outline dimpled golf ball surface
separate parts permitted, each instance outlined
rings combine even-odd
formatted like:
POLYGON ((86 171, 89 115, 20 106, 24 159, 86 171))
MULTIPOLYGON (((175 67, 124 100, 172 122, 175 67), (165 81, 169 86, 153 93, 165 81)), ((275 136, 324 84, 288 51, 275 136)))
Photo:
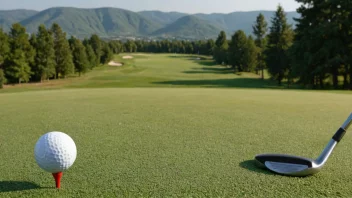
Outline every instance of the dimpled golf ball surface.
POLYGON ((35 157, 36 161, 40 168, 41 168, 48 172, 53 173, 63 172, 72 166, 76 158, 77 153, 76 146, 74 142, 71 137, 64 133, 60 132, 50 132, 40 137, 35 146, 35 157))

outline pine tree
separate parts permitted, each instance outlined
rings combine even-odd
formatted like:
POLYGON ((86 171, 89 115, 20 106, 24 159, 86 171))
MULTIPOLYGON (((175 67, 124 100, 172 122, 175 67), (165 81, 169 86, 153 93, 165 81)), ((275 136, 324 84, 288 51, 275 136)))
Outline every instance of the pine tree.
POLYGON ((4 62, 6 58, 7 57, 10 50, 9 46, 9 42, 8 35, 4 32, 3 31, 1 27, 0 30, 0 69, 1 69, 4 62))
MULTIPOLYGON (((40 80, 41 82, 50 78, 54 76, 55 74, 55 57, 54 44, 53 39, 51 34, 46 28, 43 24, 38 27, 38 33, 37 33, 34 47, 36 51, 35 62, 33 69, 32 67, 33 75, 34 79, 36 80, 40 80)), ((32 37, 31 42, 34 42, 32 37)))
POLYGON ((107 43, 103 43, 102 51, 101 62, 103 64, 107 64, 111 59, 112 61, 113 55, 112 51, 107 43))
POLYGON ((226 33, 223 31, 221 31, 215 43, 214 52, 214 57, 215 61, 219 64, 226 64, 228 63, 228 59, 227 51, 229 47, 226 37, 226 33))
POLYGON ((243 69, 247 72, 252 72, 257 71, 256 68, 257 64, 258 50, 257 45, 256 47, 255 42, 254 40, 250 35, 247 40, 247 43, 245 47, 244 48, 244 63, 246 67, 243 69))
POLYGON ((292 44, 293 36, 293 32, 291 26, 287 22, 286 15, 281 5, 279 5, 275 14, 272 20, 272 25, 270 28, 270 32, 268 36, 269 38, 266 53, 266 61, 268 68, 269 73, 271 74, 272 78, 278 81, 279 85, 281 85, 283 79, 288 77, 290 70, 290 64, 288 50, 292 44))
POLYGON ((207 42, 207 47, 206 45, 207 50, 207 54, 205 55, 214 55, 214 53, 215 43, 213 39, 209 39, 207 42))
POLYGON ((91 45, 87 44, 89 45, 85 45, 85 46, 87 57, 89 64, 89 69, 93 69, 96 65, 95 65, 97 61, 96 60, 96 56, 93 49, 91 45))
POLYGON ((2 69, 0 69, 0 89, 2 89, 4 84, 6 83, 6 80, 5 75, 2 69))
POLYGON ((87 57, 86 51, 84 46, 80 40, 73 37, 71 37, 69 41, 71 45, 72 55, 73 53, 73 62, 75 67, 75 71, 78 72, 78 73, 80 77, 83 72, 83 74, 86 73, 89 67, 89 63, 87 57))
POLYGON ((261 69, 262 79, 264 79, 264 70, 266 66, 265 61, 265 57, 263 51, 264 53, 266 45, 266 41, 265 37, 267 33, 267 23, 263 14, 261 12, 257 17, 255 25, 253 27, 253 33, 255 36, 255 43, 257 47, 258 52, 257 57, 257 62, 258 66, 257 67, 257 71, 261 69))
POLYGON ((12 27, 9 36, 9 47, 10 49, 9 54, 6 58, 4 64, 4 69, 6 78, 11 82, 17 82, 19 83, 24 82, 28 82, 30 78, 31 73, 31 69, 29 65, 34 62, 34 50, 30 44, 28 39, 28 35, 25 28, 18 23, 12 24, 12 27))
POLYGON ((245 71, 247 70, 246 66, 247 64, 245 58, 246 48, 248 43, 246 34, 241 30, 237 30, 233 36, 232 36, 230 44, 228 51, 228 56, 229 64, 233 67, 234 71, 238 71, 240 72, 245 71))
POLYGON ((97 67, 100 63, 102 52, 102 44, 100 38, 97 36, 99 35, 93 34, 90 38, 89 42, 93 49, 95 53, 96 57, 96 62, 95 64, 97 67))
POLYGON ((54 42, 55 60, 55 78, 59 78, 60 75, 64 78, 68 75, 73 73, 74 71, 74 65, 72 59, 72 52, 71 52, 69 44, 66 38, 66 33, 62 31, 61 27, 56 23, 54 23, 51 27, 51 31, 53 35, 54 42))

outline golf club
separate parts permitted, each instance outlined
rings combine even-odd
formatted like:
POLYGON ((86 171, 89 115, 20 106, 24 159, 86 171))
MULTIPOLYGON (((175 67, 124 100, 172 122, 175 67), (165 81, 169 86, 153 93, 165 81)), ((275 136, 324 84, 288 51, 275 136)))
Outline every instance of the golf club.
POLYGON ((345 134, 352 122, 352 113, 341 127, 337 131, 325 148, 318 158, 315 160, 307 158, 296 156, 281 154, 266 154, 256 155, 255 159, 258 165, 262 167, 265 167, 273 172, 284 175, 291 176, 296 176, 301 177, 315 174, 319 172, 326 162, 335 147, 341 140, 345 134))

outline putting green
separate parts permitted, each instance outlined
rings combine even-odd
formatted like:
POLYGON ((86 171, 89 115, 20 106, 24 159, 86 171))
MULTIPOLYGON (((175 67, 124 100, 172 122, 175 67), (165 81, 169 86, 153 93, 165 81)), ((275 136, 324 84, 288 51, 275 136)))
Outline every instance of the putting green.
POLYGON ((313 158, 318 156, 337 129, 351 112, 352 95, 319 92, 244 89, 183 88, 104 88, 88 89, 69 89, 0 94, 0 138, 0 197, 246 197, 352 197, 352 155, 351 148, 352 142, 351 129, 337 147, 321 172, 315 176, 304 178, 283 177, 257 168, 251 161, 256 154, 270 152, 291 154, 313 158), (34 146, 39 137, 45 133, 53 130, 67 133, 75 140, 78 151, 76 162, 63 176, 61 190, 55 190, 52 176, 39 168, 34 161, 34 146))

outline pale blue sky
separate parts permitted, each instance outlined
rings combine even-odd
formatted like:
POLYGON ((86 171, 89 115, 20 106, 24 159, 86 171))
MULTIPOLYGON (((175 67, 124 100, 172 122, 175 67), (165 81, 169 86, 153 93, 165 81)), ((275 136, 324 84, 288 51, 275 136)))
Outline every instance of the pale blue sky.
POLYGON ((237 11, 267 10, 275 10, 279 3, 284 7, 285 11, 294 11, 300 6, 295 0, 0 0, 0 10, 15 9, 28 9, 41 10, 53 7, 63 6, 68 7, 90 8, 105 7, 114 7, 126 9, 134 11, 150 10, 175 11, 189 13, 227 13, 237 11))

